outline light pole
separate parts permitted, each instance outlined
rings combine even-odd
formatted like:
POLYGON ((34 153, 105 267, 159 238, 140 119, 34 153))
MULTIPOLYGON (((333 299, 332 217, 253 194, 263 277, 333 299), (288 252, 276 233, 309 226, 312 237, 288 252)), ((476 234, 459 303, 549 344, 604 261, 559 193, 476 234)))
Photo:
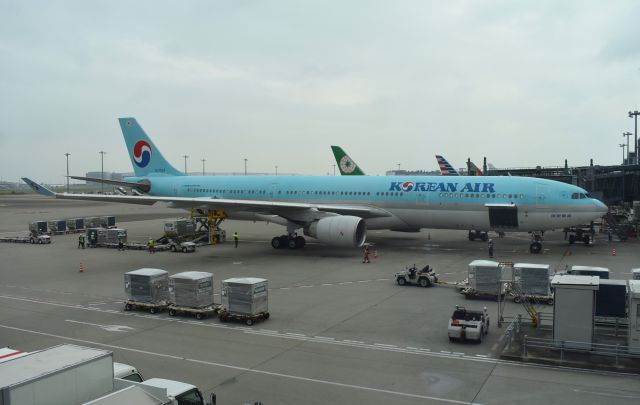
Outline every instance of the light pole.
POLYGON ((401 165, 400 163, 397 164, 398 168, 398 173, 400 171, 401 165))
MULTIPOLYGON (((638 155, 638 149, 637 128, 637 120, 638 116, 640 113, 636 110, 634 111, 629 111, 628 115, 629 115, 630 118, 633 117, 635 118, 634 144, 635 158, 635 165, 639 164, 638 155)), ((629 150, 626 151, 629 153, 629 150)))
POLYGON ((333 176, 337 175, 336 174, 336 166, 335 164, 331 165, 333 166, 333 176))
MULTIPOLYGON (((625 164, 625 149, 623 148, 627 147, 628 149, 628 146, 624 144, 619 144, 619 145, 622 149, 623 165, 625 164)), ((627 148, 627 152, 628 154, 628 150, 627 148)), ((628 157, 627 155, 627 159, 628 161, 628 157)))
MULTIPOLYGON (((101 151, 99 152, 101 155, 101 180, 104 180, 104 163, 103 165, 104 156, 106 153, 105 151, 101 151)), ((101 182, 101 194, 104 194, 104 184, 105 183, 101 182)))
POLYGON ((202 175, 205 176, 205 163, 206 159, 202 158, 204 159, 201 159, 202 163, 202 175))
POLYGON ((183 154, 184 161, 185 159, 184 167, 184 171, 185 175, 188 175, 187 170, 187 160, 189 157, 189 156, 185 154, 184 156, 183 154))
POLYGON ((248 159, 246 158, 244 158, 244 174, 246 177, 247 173, 247 163, 248 159))
POLYGON ((278 167, 279 166, 275 165, 275 176, 279 175, 278 174, 278 167))
MULTIPOLYGON (((627 153, 626 164, 630 164, 629 159, 629 155, 630 151, 629 146, 629 138, 632 134, 629 132, 624 132, 623 135, 623 137, 627 136, 627 145, 626 143, 627 153)), ((623 166, 625 163, 625 161, 623 157, 623 166)), ((624 152, 624 147, 623 150, 624 152)))
POLYGON ((67 193, 69 193, 69 159, 70 153, 66 152, 68 153, 63 154, 66 156, 66 175, 67 189, 67 193))

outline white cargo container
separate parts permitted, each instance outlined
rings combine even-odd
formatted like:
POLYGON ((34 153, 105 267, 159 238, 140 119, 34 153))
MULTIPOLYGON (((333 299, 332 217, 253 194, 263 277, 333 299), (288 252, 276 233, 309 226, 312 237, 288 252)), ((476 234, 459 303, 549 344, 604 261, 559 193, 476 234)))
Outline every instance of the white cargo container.
POLYGON ((113 391, 114 382, 113 378, 112 353, 107 351, 66 344, 65 344, 29 354, 0 364, 0 404, 5 405, 66 405, 81 404, 109 393, 113 391))
POLYGON ((482 294, 493 295, 504 294, 503 275, 503 269, 498 262, 486 260, 474 260, 469 264, 468 277, 469 285, 475 293, 482 294))
POLYGON ((147 268, 140 269, 128 272, 124 274, 125 290, 127 295, 127 299, 132 301, 159 304, 165 304, 169 301, 168 281, 169 279, 167 271, 161 269, 147 268))
POLYGON ((524 295, 541 296, 551 296, 550 283, 550 278, 551 272, 549 264, 516 263, 515 263, 513 267, 512 281, 517 284, 524 295))
POLYGON ((260 278, 245 277, 247 278, 233 278, 222 281, 222 288, 221 295, 222 307, 226 309, 231 315, 255 315, 268 312, 268 280, 260 278))
POLYGON ((632 280, 640 280, 640 268, 634 268, 636 269, 632 269, 631 274, 632 272, 632 280))
POLYGON ((177 306, 184 307, 199 308, 212 306, 214 297, 213 292, 213 274, 206 272, 190 271, 175 274, 169 277, 169 284, 170 298, 171 302, 177 306))
POLYGON ((568 274, 574 275, 591 276, 596 276, 602 279, 609 279, 609 268, 589 266, 575 265, 568 271, 568 274))
POLYGON ((628 284, 629 286, 628 300, 629 310, 628 314, 629 318, 628 335, 628 348, 629 353, 640 354, 640 280, 629 280, 628 284))

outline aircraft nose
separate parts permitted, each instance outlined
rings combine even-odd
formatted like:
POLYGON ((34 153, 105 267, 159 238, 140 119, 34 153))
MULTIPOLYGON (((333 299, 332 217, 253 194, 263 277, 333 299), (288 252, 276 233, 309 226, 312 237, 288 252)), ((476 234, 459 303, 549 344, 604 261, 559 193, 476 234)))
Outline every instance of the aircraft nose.
POLYGON ((608 211, 608 207, 602 202, 598 200, 595 200, 596 211, 602 216, 606 214, 608 211))

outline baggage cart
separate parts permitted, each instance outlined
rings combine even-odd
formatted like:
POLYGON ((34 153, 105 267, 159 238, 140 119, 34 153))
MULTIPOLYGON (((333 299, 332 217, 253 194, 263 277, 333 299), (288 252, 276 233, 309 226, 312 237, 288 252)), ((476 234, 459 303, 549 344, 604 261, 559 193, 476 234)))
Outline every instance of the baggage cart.
POLYGON ((238 321, 246 323, 249 326, 253 325, 255 322, 269 319, 270 315, 269 312, 260 312, 256 314, 252 314, 230 313, 227 309, 221 308, 218 313, 218 316, 221 322, 238 321))
POLYGON ((197 319, 200 320, 210 317, 210 316, 218 314, 221 308, 219 304, 215 304, 210 306, 198 308, 178 306, 171 303, 168 307, 168 313, 170 316, 174 316, 182 314, 193 316, 197 319))
POLYGON ((124 306, 125 311, 129 311, 137 309, 142 310, 148 311, 152 314, 156 313, 161 312, 167 309, 168 305, 166 302, 152 303, 154 302, 145 302, 130 300, 125 300, 125 308, 124 306))

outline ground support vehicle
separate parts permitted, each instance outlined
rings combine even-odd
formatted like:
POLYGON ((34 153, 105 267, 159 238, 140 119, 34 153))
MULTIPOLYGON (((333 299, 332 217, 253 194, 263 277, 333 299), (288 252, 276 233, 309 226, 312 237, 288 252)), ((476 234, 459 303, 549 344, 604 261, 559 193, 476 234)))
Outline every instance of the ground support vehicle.
POLYGON ((22 234, 20 235, 16 235, 0 236, 0 242, 15 243, 45 244, 51 244, 51 236, 44 234, 34 235, 36 234, 26 235, 22 234))
POLYGON ((486 306, 483 310, 468 310, 465 308, 457 305, 448 324, 448 335, 450 342, 452 342, 457 339, 462 340, 475 340, 479 342, 482 342, 483 337, 488 334, 490 321, 486 306))
POLYGON ((253 315, 249 314, 232 313, 225 309, 226 308, 221 308, 218 313, 218 316, 221 322, 238 321, 243 322, 250 326, 254 324, 257 320, 258 321, 269 319, 270 315, 269 312, 261 312, 253 315))
POLYGON ((419 285, 422 287, 430 287, 438 283, 437 275, 435 273, 428 265, 418 271, 414 264, 413 267, 405 269, 405 270, 395 273, 395 277, 396 281, 399 285, 404 285, 408 284, 419 285))
POLYGON ((200 320, 216 314, 220 311, 220 304, 213 304, 215 305, 200 308, 186 307, 170 304, 168 307, 168 312, 170 316, 174 316, 180 314, 185 314, 195 316, 196 319, 200 320))
POLYGON ((130 300, 125 300, 125 311, 130 311, 135 309, 146 310, 153 314, 164 311, 168 308, 168 304, 166 302, 160 303, 142 302, 130 300))
POLYGON ((177 251, 184 253, 195 252, 196 248, 196 243, 187 241, 188 242, 183 242, 179 243, 176 241, 171 240, 167 245, 169 246, 169 250, 173 252, 179 252, 177 251))
POLYGON ((488 241, 488 235, 487 231, 469 230, 468 233, 468 237, 469 241, 473 241, 477 239, 478 239, 485 242, 488 241))
POLYGON ((466 299, 475 299, 494 300, 496 301, 504 299, 504 293, 500 296, 496 293, 492 293, 480 292, 476 290, 471 287, 465 287, 460 290, 460 293, 464 295, 466 299))

